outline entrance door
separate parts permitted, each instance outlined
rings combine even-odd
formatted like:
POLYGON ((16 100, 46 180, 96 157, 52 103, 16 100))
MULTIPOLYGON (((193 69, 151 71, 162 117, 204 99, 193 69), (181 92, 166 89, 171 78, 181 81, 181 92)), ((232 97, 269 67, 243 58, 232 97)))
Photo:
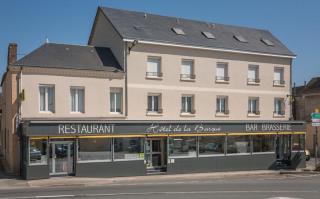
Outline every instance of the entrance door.
POLYGON ((50 154, 49 167, 50 171, 50 175, 66 175, 74 173, 74 146, 73 142, 67 141, 62 141, 60 142, 54 142, 50 143, 49 154, 50 154))
POLYGON ((145 152, 145 156, 147 167, 148 168, 160 168, 164 167, 164 156, 165 158, 164 152, 165 154, 164 145, 164 139, 160 138, 148 138, 146 141, 145 152))
POLYGON ((277 138, 276 145, 276 149, 277 159, 283 161, 287 162, 290 161, 291 157, 291 135, 278 135, 277 138))

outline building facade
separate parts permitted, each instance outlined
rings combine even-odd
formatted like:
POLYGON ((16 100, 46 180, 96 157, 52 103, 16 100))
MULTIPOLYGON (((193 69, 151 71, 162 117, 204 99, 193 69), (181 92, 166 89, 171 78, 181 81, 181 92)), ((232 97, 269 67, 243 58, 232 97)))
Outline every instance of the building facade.
POLYGON ((8 169, 20 174, 27 179, 45 178, 56 175, 94 176, 98 177, 144 175, 157 172, 170 173, 182 173, 239 170, 289 168, 304 167, 304 156, 305 123, 291 121, 291 64, 295 55, 268 31, 203 22, 109 8, 98 8, 87 46, 46 43, 16 62, 9 49, 8 69, 2 80, 4 96, 8 97, 2 110, 10 112, 1 126, 2 139, 2 150, 10 151, 5 161, 8 169), (14 107, 6 107, 8 103, 14 107))
MULTIPOLYGON (((312 127, 311 120, 311 113, 313 113, 318 109, 319 112, 320 110, 320 77, 313 77, 309 82, 302 86, 298 86, 293 88, 294 102, 293 111, 294 119, 296 120, 305 121, 306 123, 306 149, 307 149, 312 153, 310 154, 314 154, 315 145, 316 145, 315 141, 316 131, 315 127, 312 127)), ((320 143, 320 136, 318 136, 318 143, 320 143)))

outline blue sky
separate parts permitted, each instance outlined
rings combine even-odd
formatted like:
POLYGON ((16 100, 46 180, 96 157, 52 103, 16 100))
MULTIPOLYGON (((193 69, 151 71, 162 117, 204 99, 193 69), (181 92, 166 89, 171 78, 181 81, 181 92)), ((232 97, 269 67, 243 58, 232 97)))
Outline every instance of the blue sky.
POLYGON ((0 71, 1 75, 6 69, 7 51, 7 43, 14 42, 18 43, 18 53, 20 57, 30 52, 44 42, 48 37, 50 42, 61 43, 80 44, 85 45, 88 39, 95 14, 98 5, 153 13, 207 21, 213 22, 267 29, 269 30, 285 44, 291 50, 298 55, 293 64, 293 81, 299 85, 308 80, 314 76, 320 76, 320 1, 314 0, 303 1, 295 0, 242 0, 240 1, 232 0, 143 0, 41 0, 0 0, 0 71))

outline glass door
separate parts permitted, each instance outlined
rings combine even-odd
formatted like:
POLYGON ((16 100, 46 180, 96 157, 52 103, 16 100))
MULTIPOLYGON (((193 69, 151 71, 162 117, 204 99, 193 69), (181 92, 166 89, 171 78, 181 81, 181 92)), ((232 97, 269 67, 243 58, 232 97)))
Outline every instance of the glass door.
POLYGON ((149 138, 151 139, 147 139, 145 143, 145 157, 147 168, 160 168, 164 166, 164 151, 163 149, 164 143, 163 139, 159 138, 149 138))
POLYGON ((73 142, 67 142, 63 141, 65 142, 54 142, 50 143, 49 154, 50 154, 49 167, 50 171, 50 175, 66 175, 74 173, 74 146, 73 142))
POLYGON ((291 157, 291 135, 278 135, 277 138, 276 146, 277 158, 279 160, 285 161, 289 161, 291 157))

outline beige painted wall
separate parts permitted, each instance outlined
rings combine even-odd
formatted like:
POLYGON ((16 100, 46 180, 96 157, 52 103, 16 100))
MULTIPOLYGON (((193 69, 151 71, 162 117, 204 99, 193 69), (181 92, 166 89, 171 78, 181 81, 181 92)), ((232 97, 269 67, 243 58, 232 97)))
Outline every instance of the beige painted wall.
MULTIPOLYGON (((123 118, 123 114, 113 114, 109 112, 110 108, 109 100, 110 98, 110 88, 116 87, 117 88, 124 88, 124 79, 115 79, 104 77, 77 77, 57 75, 23 73, 22 89, 25 89, 25 99, 22 103, 22 118, 84 118, 107 118, 112 117, 118 119, 123 118), (40 112, 39 104, 40 99, 39 92, 39 85, 44 84, 55 85, 55 113, 46 113, 40 112), (71 113, 71 108, 70 87, 74 86, 85 87, 85 113, 71 113)), ((124 102, 123 107, 124 109, 124 102)))
POLYGON ((141 44, 137 44, 128 56, 128 114, 128 119, 153 119, 178 120, 182 119, 205 120, 219 119, 246 120, 256 119, 263 120, 288 120, 289 116, 289 100, 287 96, 290 92, 290 60, 285 58, 275 58, 262 56, 248 55, 244 55, 232 53, 223 53, 212 51, 186 49, 175 47, 169 47, 141 44), (162 107, 164 112, 162 116, 147 116, 146 113, 148 93, 162 93, 162 107), (154 80, 146 79, 147 60, 148 56, 154 56, 161 57, 161 70, 164 77, 160 80, 154 80), (194 94, 196 114, 192 117, 180 117, 181 94, 194 94), (188 82, 180 81, 180 68, 182 59, 190 59, 194 60, 196 82, 188 82), (229 108, 230 112, 229 117, 215 117, 216 95, 225 95, 229 96, 229 108), (228 62, 230 82, 229 84, 221 84, 215 83, 216 66, 217 62, 228 62), (258 86, 247 85, 247 73, 249 64, 259 65, 259 71, 261 84, 258 86), (260 106, 261 116, 252 118, 247 116, 248 97, 260 97, 260 106), (286 103, 286 117, 278 118, 273 117, 274 101, 274 97, 281 97, 285 99, 286 103), (285 87, 273 87, 273 74, 275 66, 284 68, 284 73, 285 87))

